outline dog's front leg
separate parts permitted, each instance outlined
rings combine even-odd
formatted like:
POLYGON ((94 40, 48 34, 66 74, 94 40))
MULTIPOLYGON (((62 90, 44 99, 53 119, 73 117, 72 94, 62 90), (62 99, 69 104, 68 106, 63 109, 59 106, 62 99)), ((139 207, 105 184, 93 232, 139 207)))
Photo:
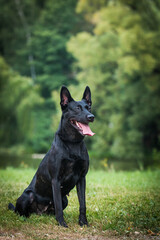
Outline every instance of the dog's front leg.
POLYGON ((55 212, 56 219, 61 226, 67 227, 67 225, 64 220, 63 214, 62 201, 60 186, 60 182, 58 180, 54 179, 52 181, 53 198, 54 202, 55 212))
POLYGON ((88 224, 86 216, 86 207, 85 196, 86 182, 85 177, 84 177, 80 179, 76 186, 77 187, 77 191, 80 207, 79 212, 80 210, 79 221, 80 226, 87 225, 88 227, 88 224))

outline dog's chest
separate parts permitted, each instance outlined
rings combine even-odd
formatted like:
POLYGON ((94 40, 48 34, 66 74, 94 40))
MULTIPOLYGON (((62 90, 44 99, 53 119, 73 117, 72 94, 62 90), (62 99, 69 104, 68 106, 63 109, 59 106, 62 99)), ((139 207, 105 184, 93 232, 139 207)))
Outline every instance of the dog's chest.
POLYGON ((76 185, 78 181, 81 177, 86 175, 88 168, 88 166, 87 161, 82 159, 77 156, 72 155, 68 158, 65 158, 62 160, 60 169, 58 178, 61 184, 61 190, 64 195, 69 193, 72 188, 76 185))
POLYGON ((59 172, 59 177, 58 177, 61 181, 65 181, 72 177, 80 177, 85 173, 87 169, 86 170, 87 166, 86 161, 82 159, 75 156, 71 156, 70 158, 64 158, 61 163, 60 171, 59 172))

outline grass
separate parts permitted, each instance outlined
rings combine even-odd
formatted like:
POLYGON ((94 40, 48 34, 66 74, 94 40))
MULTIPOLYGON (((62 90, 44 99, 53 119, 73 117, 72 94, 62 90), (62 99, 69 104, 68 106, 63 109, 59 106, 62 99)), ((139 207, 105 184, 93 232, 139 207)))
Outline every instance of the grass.
POLYGON ((64 210, 64 215, 69 228, 65 229, 58 226, 54 216, 50 216, 44 215, 38 216, 34 214, 29 218, 27 219, 20 217, 7 209, 8 202, 16 203, 15 202, 18 197, 29 184, 35 172, 33 169, 20 169, 8 168, 4 170, 0 170, 0 239, 11 239, 13 236, 17 239, 95 239, 111 239, 122 238, 125 236, 133 237, 133 239, 140 239, 144 235, 147 240, 146 234, 154 235, 158 235, 160 231, 160 170, 142 172, 138 171, 134 172, 114 172, 96 171, 90 170, 87 176, 87 187, 86 191, 87 211, 88 220, 90 227, 81 228, 78 224, 78 212, 79 206, 75 190, 71 191, 69 198, 68 196, 69 203, 68 207, 64 210), (134 238, 136 233, 140 238, 134 238))

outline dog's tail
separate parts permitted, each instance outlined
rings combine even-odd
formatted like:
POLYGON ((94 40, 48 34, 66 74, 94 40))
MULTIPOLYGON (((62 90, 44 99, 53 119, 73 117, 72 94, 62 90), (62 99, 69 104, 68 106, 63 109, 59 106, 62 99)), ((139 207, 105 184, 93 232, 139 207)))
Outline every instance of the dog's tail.
POLYGON ((15 206, 11 203, 8 204, 8 209, 14 211, 15 213, 15 206))

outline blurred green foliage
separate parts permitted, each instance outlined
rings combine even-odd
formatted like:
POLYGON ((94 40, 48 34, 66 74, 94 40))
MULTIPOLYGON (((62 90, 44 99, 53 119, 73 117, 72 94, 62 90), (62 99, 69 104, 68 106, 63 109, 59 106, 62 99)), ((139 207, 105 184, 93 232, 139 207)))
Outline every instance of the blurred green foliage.
POLYGON ((160 35, 160 0, 151 1, 121 0, 84 0, 71 0, 63 1, 53 0, 40 1, 22 0, 8 1, 0 0, 1 7, 0 12, 0 49, 2 70, 0 74, 2 79, 1 112, 1 146, 8 147, 22 143, 28 150, 36 152, 45 152, 49 148, 60 119, 59 92, 61 85, 69 86, 71 93, 79 101, 86 85, 91 86, 93 103, 93 112, 96 116, 96 120, 93 126, 96 137, 86 139, 88 146, 95 158, 102 160, 112 158, 130 161, 137 161, 142 168, 153 164, 160 166, 160 120, 160 45, 159 41, 160 35), (20 79, 15 88, 15 79, 20 79), (7 93, 12 89, 12 94, 7 93), (30 89, 27 84, 31 84, 30 89))
POLYGON ((3 147, 9 147, 16 144, 27 143, 32 137, 33 125, 33 121, 32 112, 34 108, 43 102, 43 101, 39 95, 39 92, 37 86, 33 86, 33 82, 30 78, 21 76, 17 73, 10 69, 10 68, 6 63, 2 57, 0 57, 0 83, 1 87, 0 92, 0 104, 1 108, 0 125, 1 126, 0 131, 0 140, 3 147))
MULTIPOLYGON (((87 32, 83 32, 72 37, 68 44, 68 50, 74 55, 77 60, 77 66, 81 69, 77 75, 77 78, 80 84, 87 81, 90 86, 92 86, 92 91, 94 106, 93 110, 96 116, 95 131, 97 134, 91 147, 103 157, 107 156, 114 158, 125 159, 129 161, 136 160, 142 162, 145 167, 153 163, 153 151, 155 155, 155 149, 160 149, 160 121, 160 80, 159 82, 160 72, 159 68, 160 60, 160 45, 158 39, 160 35, 160 1, 148 1, 146 6, 146 1, 136 2, 138 1, 123 1, 107 1, 105 8, 104 1, 98 12, 95 3, 95 11, 93 11, 93 4, 89 10, 89 1, 85 1, 88 5, 86 15, 94 25, 93 34, 87 32)), ((80 1, 78 11, 86 9, 83 5, 84 1, 80 1)))
MULTIPOLYGON (((66 43, 72 34, 74 34, 82 28, 84 21, 81 16, 76 14, 75 10, 77 1, 73 0, 61 1, 56 0, 38 1, 25 0, 27 1, 16 0, 14 1, 10 0, 7 2, 0 0, 1 7, 0 12, 0 27, 1 31, 0 40, 0 53, 7 63, 22 76, 33 77, 31 81, 33 86, 32 90, 34 95, 34 88, 39 88, 39 96, 42 100, 37 107, 31 109, 27 112, 25 108, 18 112, 22 115, 23 121, 19 122, 19 128, 27 122, 32 128, 30 138, 25 137, 25 141, 21 139, 16 141, 13 136, 13 142, 8 138, 7 146, 3 140, 1 147, 4 147, 21 143, 25 145, 30 151, 39 152, 46 152, 50 146, 56 129, 53 129, 52 124, 52 119, 55 112, 55 104, 52 98, 52 91, 60 88, 62 84, 68 85, 72 83, 76 83, 75 77, 72 73, 72 66, 73 58, 71 54, 66 51, 66 43), (33 120, 32 123, 27 120, 33 120), (25 116, 23 113, 25 110, 25 116)), ((3 118, 3 125, 1 125, 2 131, 4 131, 3 137, 6 137, 12 138, 10 133, 7 129, 5 118, 3 118), (6 136, 4 135, 7 130, 6 136)), ((21 93, 21 88, 18 86, 16 91, 23 97, 23 93, 21 93)), ((3 103, 7 102, 7 94, 3 96, 3 103)), ((14 128, 14 122, 11 124, 11 128, 14 128)), ((86 24, 85 29, 90 24, 86 24)), ((17 97, 13 94, 13 99, 17 97)), ((55 100, 59 102, 59 97, 55 100)), ((28 101, 30 101, 29 96, 28 94, 28 101)), ((13 107, 9 104, 10 109, 13 107)), ((18 108, 15 104, 14 108, 18 108)), ((7 84, 5 87, 8 88, 7 84)))

